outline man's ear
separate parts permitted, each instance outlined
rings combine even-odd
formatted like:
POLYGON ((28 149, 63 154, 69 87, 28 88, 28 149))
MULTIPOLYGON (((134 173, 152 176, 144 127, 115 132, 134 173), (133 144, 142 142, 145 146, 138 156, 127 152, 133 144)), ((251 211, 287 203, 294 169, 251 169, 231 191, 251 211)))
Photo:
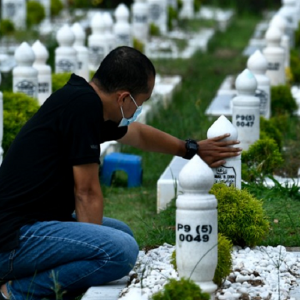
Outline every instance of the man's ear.
POLYGON ((117 95, 117 101, 120 106, 122 106, 125 100, 130 94, 128 91, 120 91, 116 93, 117 95))

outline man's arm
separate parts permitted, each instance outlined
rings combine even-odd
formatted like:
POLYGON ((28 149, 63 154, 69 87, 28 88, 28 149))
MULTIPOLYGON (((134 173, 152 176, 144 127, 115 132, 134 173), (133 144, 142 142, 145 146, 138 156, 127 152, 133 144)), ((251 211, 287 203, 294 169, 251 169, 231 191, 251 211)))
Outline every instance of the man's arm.
POLYGON ((74 166, 73 167, 74 181, 75 207, 76 215, 78 222, 84 222, 98 224, 102 224, 103 210, 103 197, 100 185, 99 178, 99 165, 96 163, 74 166))
MULTIPOLYGON (((186 153, 185 141, 152 127, 138 122, 134 122, 128 126, 128 130, 125 136, 119 140, 119 142, 128 145, 130 145, 145 151, 158 152, 173 155, 184 157, 186 153)), ((199 148, 198 151, 198 155, 211 167, 216 167, 224 164, 226 158, 238 156, 243 149, 231 146, 238 144, 238 141, 221 141, 229 135, 223 135, 215 138, 198 141, 199 148)))

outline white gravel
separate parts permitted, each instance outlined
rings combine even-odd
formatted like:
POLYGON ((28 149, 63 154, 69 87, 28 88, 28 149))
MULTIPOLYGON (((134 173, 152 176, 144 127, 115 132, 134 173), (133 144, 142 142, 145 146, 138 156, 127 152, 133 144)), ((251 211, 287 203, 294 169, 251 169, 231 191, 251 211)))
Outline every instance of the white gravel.
MULTIPOLYGON (((248 248, 243 249, 239 247, 234 247, 232 251, 232 257, 233 261, 231 273, 226 279, 222 287, 217 290, 216 295, 216 300, 261 300, 265 299, 272 300, 286 300, 284 299, 296 300, 300 299, 296 297, 290 296, 291 290, 298 286, 300 275, 300 253, 287 252, 285 247, 281 246, 275 247, 262 247, 248 248)), ((175 246, 165 244, 158 248, 148 251, 147 254, 140 252, 137 263, 130 275, 136 277, 127 288, 123 290, 119 299, 126 300, 149 300, 152 294, 162 289, 169 279, 174 278, 179 279, 178 273, 170 262, 175 246)))

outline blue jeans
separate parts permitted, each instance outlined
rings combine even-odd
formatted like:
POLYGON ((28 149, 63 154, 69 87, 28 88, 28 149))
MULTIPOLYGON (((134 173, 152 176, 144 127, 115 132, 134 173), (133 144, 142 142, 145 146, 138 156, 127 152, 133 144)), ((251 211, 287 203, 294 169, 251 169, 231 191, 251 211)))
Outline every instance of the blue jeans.
POLYGON ((104 217, 102 226, 88 223, 51 221, 47 222, 39 222, 21 227, 20 235, 20 247, 10 252, 0 253, 0 280, 7 283, 6 285, 11 298, 15 300, 71 299, 87 290, 90 286, 97 286, 120 278, 128 274, 135 265, 139 250, 138 246, 128 226, 120 221, 104 217), (63 296, 57 296, 59 292, 63 296))

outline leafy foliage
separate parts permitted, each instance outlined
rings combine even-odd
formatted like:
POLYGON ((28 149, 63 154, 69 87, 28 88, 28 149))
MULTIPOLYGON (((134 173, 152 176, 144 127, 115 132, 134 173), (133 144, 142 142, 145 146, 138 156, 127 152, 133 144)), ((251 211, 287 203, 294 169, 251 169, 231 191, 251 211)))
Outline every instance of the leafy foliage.
POLYGON ((218 232, 218 261, 213 280, 216 285, 221 286, 224 281, 229 274, 230 274, 232 263, 232 258, 231 254, 232 246, 233 246, 231 241, 222 234, 218 232))
POLYGON ((158 26, 153 23, 150 23, 149 29, 151 37, 152 36, 159 36, 160 34, 160 30, 158 26))
POLYGON ((26 10, 27 8, 27 14, 26 23, 28 27, 32 27, 34 25, 38 25, 45 17, 45 11, 44 6, 40 3, 36 1, 31 0, 27 2, 26 10))
POLYGON ((3 92, 3 116, 4 130, 2 146, 4 151, 4 156, 8 149, 18 133, 24 124, 36 113, 39 108, 39 105, 37 100, 25 94, 21 93, 3 92))
POLYGON ((264 177, 268 176, 273 174, 275 170, 283 164, 283 159, 275 140, 264 136, 264 138, 258 140, 250 146, 248 150, 242 152, 242 179, 249 182, 262 181, 264 177))
POLYGON ((15 29, 14 23, 11 20, 7 19, 2 19, 0 22, 0 35, 2 36, 6 35, 10 35, 14 33, 15 29))
POLYGON ((153 294, 152 299, 153 300, 205 300, 209 300, 211 296, 207 293, 202 292, 201 289, 196 283, 189 279, 181 278, 180 280, 172 279, 170 279, 168 283, 165 285, 163 290, 157 293, 153 294))
POLYGON ((50 9, 52 18, 53 17, 58 16, 64 7, 64 6, 61 0, 51 0, 50 9))
POLYGON ((300 82, 300 54, 299 50, 293 49, 290 52, 290 68, 292 75, 292 83, 296 83, 299 84, 300 82))
POLYGON ((275 116, 287 113, 292 116, 297 108, 297 104, 295 100, 292 95, 290 87, 286 85, 279 85, 277 86, 272 86, 271 89, 271 107, 272 113, 271 111, 272 116, 275 116))
POLYGON ((217 183, 213 185, 210 193, 215 195, 218 201, 218 231, 225 236, 231 241, 233 245, 238 245, 243 247, 247 246, 252 247, 258 244, 266 235, 268 231, 269 225, 262 207, 262 202, 254 197, 245 190, 240 190, 232 186, 228 187, 225 183, 217 183))
POLYGON ((277 127, 272 119, 268 120, 261 116, 260 119, 260 137, 261 139, 266 138, 270 138, 274 139, 274 140, 278 146, 279 150, 281 150, 283 141, 283 138, 282 133, 277 127))
POLYGON ((144 47, 145 47, 144 43, 139 40, 136 38, 134 38, 133 41, 133 47, 143 53, 144 53, 144 47))
POLYGON ((52 73, 52 92, 54 92, 63 87, 68 81, 71 75, 71 73, 52 73))

